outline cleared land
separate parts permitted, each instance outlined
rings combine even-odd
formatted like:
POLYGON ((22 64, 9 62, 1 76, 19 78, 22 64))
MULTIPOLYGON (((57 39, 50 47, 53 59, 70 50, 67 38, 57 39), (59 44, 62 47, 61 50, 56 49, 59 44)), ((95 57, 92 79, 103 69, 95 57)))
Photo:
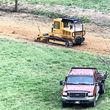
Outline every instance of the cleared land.
POLYGON ((38 33, 38 28, 39 26, 42 33, 48 32, 51 30, 52 20, 51 18, 54 18, 62 16, 66 16, 68 15, 70 17, 78 16, 79 18, 83 19, 85 23, 84 25, 86 32, 86 39, 85 43, 81 46, 76 46, 72 48, 75 49, 82 51, 87 51, 97 53, 106 54, 110 54, 110 34, 109 36, 110 28, 110 14, 109 9, 107 13, 105 13, 99 12, 95 10, 97 5, 101 6, 101 8, 103 7, 105 10, 110 8, 108 5, 109 3, 110 2, 106 0, 106 4, 105 1, 104 0, 98 1, 91 1, 87 0, 83 2, 78 0, 77 1, 84 5, 87 3, 85 2, 92 2, 93 10, 89 9, 85 9, 85 7, 80 8, 75 6, 74 8, 74 3, 76 3, 76 1, 72 2, 72 0, 67 1, 72 5, 68 6, 67 3, 68 2, 64 2, 64 0, 58 1, 58 2, 54 0, 46 0, 42 1, 38 0, 37 1, 33 0, 27 0, 31 2, 25 3, 24 2, 26 1, 23 0, 21 1, 19 1, 19 13, 10 13, 9 8, 10 10, 12 9, 14 4, 10 2, 9 4, 5 4, 1 5, 1 9, 7 9, 7 12, 0 12, 0 33, 6 35, 10 35, 11 33, 11 36, 21 39, 26 39, 32 41, 36 38, 39 32, 38 33), (60 2, 64 3, 61 6, 60 4, 59 6, 60 2), (30 3, 34 3, 35 4, 28 4, 30 3), (37 3, 36 5, 35 3, 36 1, 37 3), (44 4, 40 4, 40 2, 42 3, 44 4), (104 8, 106 6, 105 5, 108 7, 104 8))
MULTIPOLYGON (((10 14, 12 13, 6 14, 8 13, 4 13, 3 16, 0 17, 0 32, 1 34, 13 36, 13 37, 21 39, 26 39, 30 41, 33 41, 37 36, 39 32, 38 29, 38 25, 42 33, 45 33, 50 31, 51 30, 52 20, 50 18, 40 17, 33 17, 32 15, 23 13, 19 14, 21 13, 10 14)), ((87 33, 86 34, 86 40, 84 44, 80 46, 76 46, 71 49, 74 49, 82 51, 86 51, 96 53, 106 54, 110 54, 110 48, 109 29, 105 31, 105 28, 101 27, 91 23, 87 24, 84 24, 85 29, 87 33)))
MULTIPOLYGON (((68 49, 49 47, 48 45, 34 44, 24 42, 24 43, 17 42, 10 40, 0 38, 0 69, 0 109, 3 110, 56 110, 61 110, 61 104, 60 100, 61 88, 59 84, 59 80, 63 79, 67 73, 69 68, 73 66, 89 66, 96 67, 101 70, 110 72, 110 58, 106 57, 100 56, 103 59, 105 59, 106 63, 101 60, 100 60, 99 56, 95 55, 82 52, 72 51, 68 49)), ((109 82, 110 84, 110 78, 108 78, 106 84, 106 93, 101 97, 97 103, 97 104, 96 108, 89 108, 81 106, 74 106, 63 110, 74 110, 78 109, 93 110, 99 110, 97 109, 104 110, 109 110, 110 97, 110 93, 109 89, 110 87, 109 82)))

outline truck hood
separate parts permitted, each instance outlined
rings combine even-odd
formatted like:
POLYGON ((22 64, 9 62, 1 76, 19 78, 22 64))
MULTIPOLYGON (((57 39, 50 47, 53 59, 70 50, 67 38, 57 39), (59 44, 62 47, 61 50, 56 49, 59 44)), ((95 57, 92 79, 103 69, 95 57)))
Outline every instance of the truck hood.
POLYGON ((93 85, 65 85, 63 91, 85 91, 93 93, 93 92, 95 88, 95 86, 93 85))

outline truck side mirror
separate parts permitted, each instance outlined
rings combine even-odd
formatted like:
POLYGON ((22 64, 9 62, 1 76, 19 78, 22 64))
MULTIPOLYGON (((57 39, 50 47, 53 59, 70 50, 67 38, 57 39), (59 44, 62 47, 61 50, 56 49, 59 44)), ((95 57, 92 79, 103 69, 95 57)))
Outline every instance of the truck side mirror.
POLYGON ((95 82, 95 85, 98 85, 98 82, 95 82))
POLYGON ((64 85, 65 81, 60 81, 60 85, 64 85))
POLYGON ((108 75, 106 70, 106 73, 104 75, 104 79, 106 79, 108 75))

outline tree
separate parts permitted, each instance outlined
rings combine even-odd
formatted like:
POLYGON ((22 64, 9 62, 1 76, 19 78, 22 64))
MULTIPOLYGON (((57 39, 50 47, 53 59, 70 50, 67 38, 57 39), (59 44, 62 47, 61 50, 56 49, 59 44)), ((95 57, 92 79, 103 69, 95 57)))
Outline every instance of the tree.
POLYGON ((15 0, 15 10, 13 11, 17 12, 18 10, 18 0, 15 0))

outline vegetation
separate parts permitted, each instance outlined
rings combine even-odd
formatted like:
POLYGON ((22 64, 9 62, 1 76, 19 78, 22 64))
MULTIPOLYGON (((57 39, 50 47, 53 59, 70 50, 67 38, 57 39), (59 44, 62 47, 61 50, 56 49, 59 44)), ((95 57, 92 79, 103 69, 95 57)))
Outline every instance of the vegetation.
MULTIPOLYGON (((31 11, 32 14, 44 16, 51 18, 58 18, 69 17, 67 18, 71 17, 65 14, 62 14, 53 12, 40 10, 35 10, 37 11, 31 11)), ((73 18, 77 18, 81 19, 83 23, 89 23, 90 21, 90 19, 88 17, 84 16, 80 17, 76 16, 73 16, 73 18)))
MULTIPOLYGON (((110 0, 21 0, 23 1, 20 0, 18 1, 20 2, 24 1, 32 3, 36 4, 34 3, 38 3, 37 4, 41 3, 53 5, 55 4, 59 5, 74 6, 80 7, 86 9, 94 9, 98 11, 110 13, 110 7, 109 3, 110 5, 110 0)), ((15 4, 17 4, 17 2, 18 0, 0 0, 1 3, 6 3, 11 2, 9 3, 15 2, 15 4)), ((17 6, 16 8, 17 5, 14 6, 16 7, 15 9, 16 11, 17 6)))
MULTIPOLYGON (((106 71, 106 70, 110 73, 109 63, 105 64, 105 63, 99 60, 99 56, 83 52, 72 51, 72 50, 62 48, 50 47, 43 45, 37 44, 37 45, 29 43, 22 43, 0 38, 0 109, 3 110, 61 110, 61 104, 60 100, 61 88, 58 81, 63 80, 69 69, 73 66, 85 66, 96 67, 102 71, 106 71)), ((98 102, 97 106, 94 108, 88 108, 84 107, 84 109, 89 110, 108 110, 110 109, 109 105, 110 101, 110 79, 109 77, 106 83, 106 94, 101 97, 98 102)), ((71 110, 80 109, 82 110, 83 107, 76 106, 75 108, 74 106, 70 108, 66 108, 65 110, 71 110)), ((108 57, 103 57, 101 58, 107 59, 108 62, 110 62, 110 58, 108 57)))
POLYGON ((45 16, 51 18, 66 17, 68 17, 66 15, 53 12, 41 10, 35 10, 37 11, 32 11, 31 13, 36 15, 40 15, 45 16))
POLYGON ((89 9, 93 9, 104 12, 110 12, 110 4, 109 6, 110 2, 109 0, 27 0, 30 1, 32 3, 38 3, 51 4, 51 5, 56 4, 64 5, 71 6, 76 6, 86 9, 84 8, 89 9))

